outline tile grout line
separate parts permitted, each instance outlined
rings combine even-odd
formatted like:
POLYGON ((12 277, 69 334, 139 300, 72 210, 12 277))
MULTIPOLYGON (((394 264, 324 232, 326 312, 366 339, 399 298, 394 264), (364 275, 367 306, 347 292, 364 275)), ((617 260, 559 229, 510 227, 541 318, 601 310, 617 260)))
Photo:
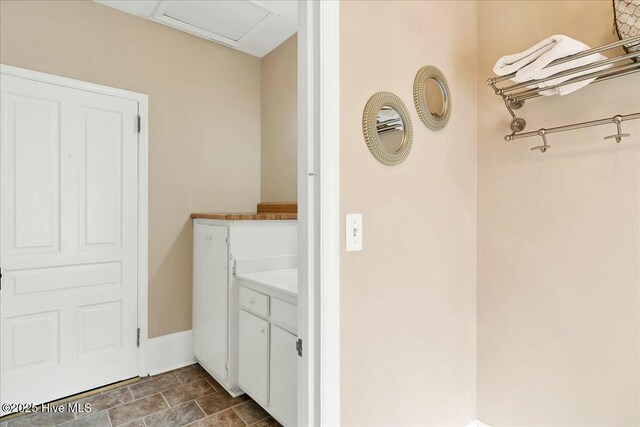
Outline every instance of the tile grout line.
MULTIPOLYGON (((163 393, 163 392, 158 393, 160 394, 164 401, 167 405, 167 409, 170 409, 171 407, 165 397, 163 393)), ((175 405, 178 406, 180 405, 175 405)))
MULTIPOLYGON (((133 403, 137 401, 152 397, 159 394, 164 400, 164 396, 162 396, 162 392, 158 392, 147 396, 142 397, 138 399, 135 399, 131 401, 119 404, 119 405, 110 408, 106 411, 113 409, 118 408, 125 405, 133 403)), ((128 422, 133 422, 138 420, 142 420, 143 424, 147 425, 144 422, 144 417, 141 418, 135 419, 128 422)), ((162 409, 162 410, 149 413, 149 414, 145 415, 145 417, 162 411, 166 409, 162 409)), ((132 396, 133 398, 133 393, 132 396)), ((165 402, 166 404, 166 399, 165 402)))
POLYGON ((267 416, 265 418, 258 420, 253 423, 252 423, 248 425, 253 425, 266 420, 272 416, 267 412, 267 416))
MULTIPOLYGON (((146 423, 145 418, 158 413, 170 410, 172 408, 168 403, 162 392, 160 392, 155 394, 159 394, 167 405, 167 408, 162 409, 158 411, 147 414, 140 418, 138 419, 142 421, 142 422, 145 427, 146 423)), ((131 422, 135 421, 137 420, 133 420, 131 422)), ((149 397, 151 396, 146 396, 149 397)))
POLYGON ((236 414, 237 417, 247 426, 249 425, 238 412, 239 411, 236 411, 235 407, 230 407, 231 411, 236 414))
MULTIPOLYGON (((109 408, 107 409, 112 409, 131 403, 148 398, 155 395, 160 394, 168 405, 168 403, 162 394, 162 393, 166 391, 171 390, 171 388, 169 389, 157 392, 138 398, 136 398, 131 390, 129 388, 129 392, 132 398, 132 400, 128 402, 125 402, 109 408)), ((179 381, 180 383, 179 379, 175 378, 179 381)))
POLYGON ((192 424, 202 419, 206 419, 208 416, 206 412, 199 404, 195 398, 194 397, 193 401, 196 405, 201 411, 204 415, 204 417, 197 420, 195 420, 191 423, 188 424, 192 424))
POLYGON ((259 408, 263 410, 267 415, 263 418, 257 420, 251 423, 246 422, 243 418, 235 409, 242 405, 243 404, 239 404, 230 408, 247 426, 253 425, 260 422, 265 420, 271 417, 271 414, 269 413, 256 402, 252 399, 244 402, 242 403, 247 403, 247 404, 252 401, 258 404, 259 408))
POLYGON ((219 414, 228 410, 231 410, 241 421, 245 426, 245 427, 248 425, 247 424, 233 409, 236 405, 233 407, 229 407, 220 411, 207 415, 206 411, 204 411, 197 401, 197 400, 193 399, 196 404, 202 411, 205 415, 206 416, 198 420, 196 420, 182 427, 187 427, 191 426, 197 422, 201 420, 214 417, 214 416, 219 414))
POLYGON ((237 414, 238 413, 234 410, 233 409, 243 404, 248 402, 248 400, 226 408, 219 411, 213 413, 209 415, 206 415, 206 411, 205 413, 206 417, 208 417, 219 414, 227 410, 232 410, 241 420, 246 426, 247 423, 237 414))
POLYGON ((193 400, 201 411, 205 414, 205 419, 207 416, 207 415, 203 408, 199 404, 196 399, 193 399, 193 400))

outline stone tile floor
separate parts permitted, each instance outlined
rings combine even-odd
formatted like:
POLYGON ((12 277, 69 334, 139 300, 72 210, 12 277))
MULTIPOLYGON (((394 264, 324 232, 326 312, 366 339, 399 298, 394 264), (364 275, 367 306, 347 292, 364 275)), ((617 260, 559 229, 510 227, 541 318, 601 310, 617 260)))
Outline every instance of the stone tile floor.
POLYGON ((73 427, 178 427, 182 426, 197 427, 280 427, 279 423, 250 398, 246 394, 233 399, 198 363, 190 366, 143 379, 141 381, 107 390, 88 397, 81 397, 66 403, 91 404, 91 412, 39 412, 27 414, 0 422, 0 427, 52 427, 56 426, 73 427))

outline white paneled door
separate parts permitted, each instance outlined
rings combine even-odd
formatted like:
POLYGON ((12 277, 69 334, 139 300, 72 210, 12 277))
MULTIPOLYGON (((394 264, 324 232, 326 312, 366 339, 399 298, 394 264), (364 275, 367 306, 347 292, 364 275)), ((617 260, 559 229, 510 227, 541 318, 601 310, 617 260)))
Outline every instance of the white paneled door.
POLYGON ((138 149, 138 101, 6 75, 1 75, 0 162, 0 265, 3 274, 0 296, 0 400, 4 403, 42 403, 138 375, 137 327, 138 149))

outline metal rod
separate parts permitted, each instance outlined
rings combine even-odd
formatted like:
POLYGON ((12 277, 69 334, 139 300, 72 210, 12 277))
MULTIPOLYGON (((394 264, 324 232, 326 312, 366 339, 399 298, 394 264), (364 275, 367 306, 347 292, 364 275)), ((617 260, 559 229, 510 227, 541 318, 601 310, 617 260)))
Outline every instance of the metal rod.
POLYGON ((560 83, 546 87, 529 89, 524 91, 509 95, 507 99, 524 100, 534 97, 530 95, 538 94, 542 92, 558 88, 567 85, 578 82, 595 78, 601 76, 634 69, 640 67, 640 63, 632 62, 632 63, 617 67, 597 71, 572 78, 560 83))
POLYGON ((522 101, 542 96, 541 92, 558 87, 589 79, 597 75, 597 79, 590 83, 591 84, 596 82, 600 79, 605 80, 625 75, 631 74, 640 70, 640 63, 633 63, 623 67, 617 67, 612 69, 602 70, 582 76, 570 79, 557 85, 541 89, 526 91, 521 92, 519 95, 515 96, 509 95, 509 98, 516 100, 522 100, 522 101), (527 95, 520 95, 520 94, 526 94, 527 95))
MULTIPOLYGON (((615 48, 622 45, 633 43, 640 40, 640 35, 624 39, 598 47, 587 50, 568 56, 553 61, 542 69, 570 61, 615 48)), ((515 76, 516 72, 507 75, 495 77, 487 80, 487 84, 497 83, 511 78, 515 76)))
POLYGON ((601 76, 591 83, 592 84, 608 80, 614 78, 632 74, 639 72, 640 72, 640 67, 624 72, 601 76))
POLYGON ((640 51, 637 52, 633 52, 622 56, 607 59, 591 63, 578 67, 560 72, 541 79, 534 79, 498 89, 504 94, 513 90, 552 80, 574 74, 580 72, 606 65, 637 57, 640 57, 640 51))
POLYGON ((609 118, 578 123, 546 129, 542 128, 536 131, 527 132, 518 134, 508 135, 505 136, 505 140, 508 141, 536 136, 540 136, 542 134, 549 134, 597 126, 632 120, 640 119, 640 112, 626 115, 619 115, 609 118))
MULTIPOLYGON (((632 74, 640 72, 640 65, 639 67, 628 71, 617 73, 601 76, 597 78, 589 84, 593 84, 604 81, 614 78, 632 74)), ((518 100, 526 100, 544 96, 537 92, 536 94, 528 96, 525 98, 518 98, 518 100)))

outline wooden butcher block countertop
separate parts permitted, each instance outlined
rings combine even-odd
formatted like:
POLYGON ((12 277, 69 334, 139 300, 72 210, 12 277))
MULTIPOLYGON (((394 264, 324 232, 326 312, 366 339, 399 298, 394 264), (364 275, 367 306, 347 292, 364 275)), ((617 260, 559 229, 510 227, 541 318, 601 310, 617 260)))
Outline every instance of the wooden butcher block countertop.
POLYGON ((297 220, 297 202, 264 202, 262 203, 258 203, 256 213, 192 213, 191 218, 195 219, 199 218, 204 219, 233 220, 297 220))

